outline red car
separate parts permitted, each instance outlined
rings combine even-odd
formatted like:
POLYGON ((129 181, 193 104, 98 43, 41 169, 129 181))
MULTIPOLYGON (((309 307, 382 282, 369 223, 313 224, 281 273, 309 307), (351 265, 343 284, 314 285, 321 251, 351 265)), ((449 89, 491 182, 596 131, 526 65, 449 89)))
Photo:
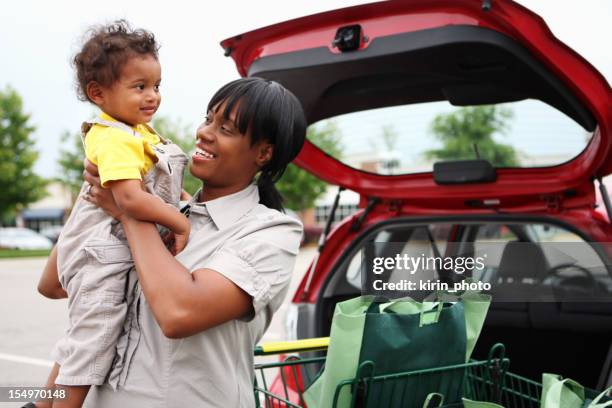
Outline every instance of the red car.
MULTIPOLYGON (((290 89, 302 102, 309 124, 330 123, 341 129, 346 145, 342 161, 307 141, 296 162, 302 168, 329 183, 360 194, 359 211, 328 230, 319 255, 294 294, 288 320, 294 338, 328 336, 335 303, 361 294, 363 266, 360 257, 367 243, 402 243, 404 253, 435 253, 455 257, 457 249, 474 254, 483 246, 494 242, 499 251, 478 274, 481 280, 514 284, 516 292, 524 295, 535 282, 582 292, 612 293, 608 242, 612 242, 612 225, 602 213, 612 208, 595 209, 597 181, 612 172, 612 118, 610 85, 592 65, 552 35, 542 18, 511 0, 415 0, 380 2, 341 9, 292 20, 227 39, 220 44, 234 60, 241 75, 274 79, 290 89), (494 140, 500 152, 506 139, 496 136, 466 148, 474 153, 473 161, 458 153, 463 149, 448 138, 428 136, 444 132, 432 125, 426 133, 411 120, 420 115, 430 116, 429 107, 439 107, 442 114, 457 107, 503 105, 528 119, 517 123, 509 140, 518 146, 504 160, 490 155, 484 145, 494 140), (576 243, 579 253, 558 254, 546 246, 560 241, 576 243), (369 126, 373 123, 395 127, 391 138, 369 126), (562 122, 575 129, 568 132, 557 127, 562 122), (573 147, 565 149, 561 145, 566 138, 573 147), (530 150, 533 141, 545 145, 530 150)), ((495 341, 505 343, 512 361, 511 370, 539 380, 542 371, 566 375, 590 387, 601 387, 612 382, 612 302, 537 302, 528 300, 493 304, 475 354, 480 357, 495 341)))

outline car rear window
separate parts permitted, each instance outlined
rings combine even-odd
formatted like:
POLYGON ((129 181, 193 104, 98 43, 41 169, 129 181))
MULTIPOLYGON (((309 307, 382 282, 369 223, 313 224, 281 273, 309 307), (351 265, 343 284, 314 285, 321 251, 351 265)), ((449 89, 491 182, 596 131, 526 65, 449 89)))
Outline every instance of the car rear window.
POLYGON ((432 171, 434 162, 480 158, 488 160, 494 167, 546 167, 558 165, 571 160, 582 152, 593 135, 564 114, 543 102, 535 100, 525 100, 517 102, 492 105, 462 107, 453 106, 446 101, 375 109, 350 113, 319 121, 309 127, 308 139, 323 150, 351 167, 376 174, 406 174, 432 171))

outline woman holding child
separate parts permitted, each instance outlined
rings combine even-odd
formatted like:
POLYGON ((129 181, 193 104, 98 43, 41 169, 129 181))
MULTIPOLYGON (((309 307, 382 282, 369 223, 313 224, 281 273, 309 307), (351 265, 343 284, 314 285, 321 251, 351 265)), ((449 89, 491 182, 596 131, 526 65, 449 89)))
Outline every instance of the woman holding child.
MULTIPOLYGON (((123 299, 126 311, 112 363, 102 383, 64 384, 54 381, 64 368, 59 361, 51 374, 48 386, 67 386, 72 395, 68 400, 54 402, 52 407, 77 406, 96 407, 254 407, 252 387, 253 346, 259 341, 286 295, 302 232, 301 224, 282 212, 281 198, 274 186, 291 160, 296 157, 304 141, 306 124, 300 104, 290 92, 275 82, 254 78, 236 80, 222 87, 209 101, 204 122, 197 128, 195 153, 191 157, 190 172, 203 181, 203 188, 194 195, 183 212, 188 216, 188 229, 173 215, 164 211, 142 216, 137 201, 130 201, 112 187, 130 179, 130 189, 139 184, 132 196, 150 199, 142 194, 159 195, 154 188, 145 193, 139 183, 144 182, 143 169, 133 176, 107 177, 103 165, 88 158, 85 178, 89 185, 82 190, 85 202, 101 207, 115 221, 110 224, 122 231, 115 236, 127 241, 131 255, 123 282, 127 292, 123 299), (175 239, 171 244, 162 238, 156 224, 165 225, 175 239), (186 232, 189 240, 180 240, 186 232)), ((106 114, 105 120, 116 121, 135 131, 149 121, 159 104, 153 95, 158 94, 157 54, 125 46, 114 68, 119 75, 114 83, 97 87, 107 107, 93 100, 106 114), (133 107, 113 108, 129 99, 131 94, 135 101, 133 107), (113 100, 113 89, 120 89, 129 95, 113 100), (130 68, 139 63, 132 81, 127 80, 130 68), (126 120, 122 109, 133 112, 135 119, 126 120)), ((59 284, 57 254, 54 250, 39 285, 40 292, 50 297, 73 297, 73 287, 59 284)), ((139 139, 144 157, 157 152, 139 139)), ((86 84, 85 93, 90 101, 88 90, 96 88, 86 84)), ((122 29, 128 37, 134 32, 122 29)), ((147 126, 143 131, 155 133, 147 126)))

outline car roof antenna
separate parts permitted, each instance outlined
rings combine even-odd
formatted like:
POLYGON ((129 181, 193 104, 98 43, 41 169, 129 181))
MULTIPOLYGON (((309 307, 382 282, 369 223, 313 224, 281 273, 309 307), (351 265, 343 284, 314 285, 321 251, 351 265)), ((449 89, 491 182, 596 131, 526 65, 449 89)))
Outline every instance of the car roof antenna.
POLYGON ((602 182, 602 178, 598 176, 597 180, 599 184, 599 187, 603 202, 606 209, 606 214, 607 212, 609 222, 612 223, 612 206, 606 185, 602 182))
POLYGON ((311 266, 308 272, 307 279, 304 289, 302 293, 302 299, 306 299, 308 294, 311 283, 319 258, 325 246, 329 232, 334 221, 335 216, 339 203, 340 196, 342 192, 346 189, 339 185, 338 191, 336 195, 333 203, 324 229, 319 238, 318 247, 316 255, 311 264, 311 266))

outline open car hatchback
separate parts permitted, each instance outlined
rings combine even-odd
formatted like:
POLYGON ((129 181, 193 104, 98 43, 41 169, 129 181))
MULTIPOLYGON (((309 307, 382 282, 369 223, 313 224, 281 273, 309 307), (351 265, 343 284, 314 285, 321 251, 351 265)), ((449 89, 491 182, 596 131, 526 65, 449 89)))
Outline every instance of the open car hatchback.
POLYGON ((612 381, 612 302, 584 300, 593 291, 612 300, 612 283, 610 263, 612 230, 606 209, 596 208, 596 189, 612 170, 612 118, 610 85, 592 65, 556 38, 539 16, 511 0, 412 0, 374 3, 341 9, 292 20, 226 39, 221 44, 243 76, 257 76, 280 82, 297 96, 304 108, 309 125, 309 137, 295 164, 325 181, 359 194, 359 210, 326 231, 317 257, 294 295, 287 322, 296 338, 327 336, 335 303, 361 294, 365 269, 361 258, 366 246, 375 243, 377 251, 415 255, 442 255, 455 259, 460 254, 477 254, 485 248, 493 248, 482 270, 465 272, 475 278, 504 286, 499 290, 519 296, 513 301, 493 303, 474 356, 479 357, 496 342, 505 343, 512 358, 512 370, 539 380, 542 371, 560 373, 591 387, 602 387, 612 381), (467 113, 502 115, 513 130, 498 123, 497 132, 481 130, 470 143, 461 142, 461 127, 474 119, 444 123, 439 114, 460 118, 467 113), (583 295, 578 301, 536 301, 528 297, 532 290, 543 285, 566 294, 583 295), (335 152, 313 135, 327 131, 340 134, 335 152), (445 139, 439 136, 444 125, 456 133, 445 139))

